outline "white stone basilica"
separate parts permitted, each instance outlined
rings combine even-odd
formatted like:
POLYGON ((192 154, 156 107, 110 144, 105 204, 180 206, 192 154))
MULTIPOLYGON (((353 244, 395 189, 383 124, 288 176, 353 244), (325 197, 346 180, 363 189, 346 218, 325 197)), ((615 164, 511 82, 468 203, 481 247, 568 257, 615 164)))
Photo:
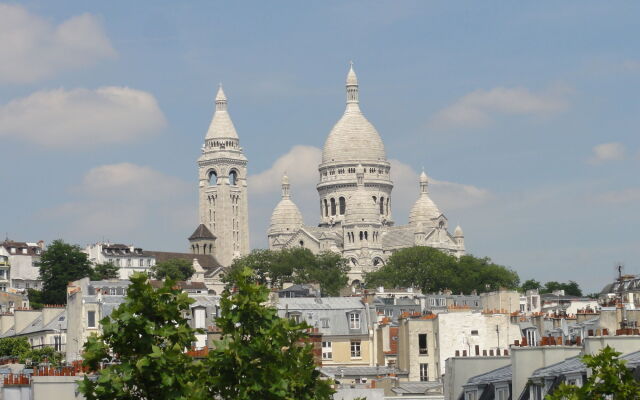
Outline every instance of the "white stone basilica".
POLYGON ((351 263, 350 283, 358 283, 362 278, 363 274, 381 267, 395 250, 417 245, 434 247, 458 256, 465 253, 463 230, 457 226, 452 236, 448 231, 448 221, 428 195, 428 178, 424 172, 420 175, 418 198, 411 210, 408 225, 394 226, 391 209, 391 197, 393 185, 390 175, 390 164, 387 160, 384 145, 375 127, 365 117, 359 108, 358 80, 352 66, 346 79, 346 110, 329 134, 324 145, 321 163, 318 168, 320 178, 317 187, 320 200, 320 223, 316 226, 305 226, 301 213, 291 198, 289 181, 286 175, 282 178, 282 198, 273 212, 268 232, 269 248, 274 249, 302 246, 316 253, 329 250, 340 253, 351 263))

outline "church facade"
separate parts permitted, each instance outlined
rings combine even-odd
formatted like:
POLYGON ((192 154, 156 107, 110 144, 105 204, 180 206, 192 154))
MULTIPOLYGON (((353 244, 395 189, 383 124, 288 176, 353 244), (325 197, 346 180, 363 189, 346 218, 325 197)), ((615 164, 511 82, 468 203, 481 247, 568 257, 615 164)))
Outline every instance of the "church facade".
POLYGON ((417 180, 417 199, 411 210, 408 225, 395 226, 392 214, 392 193, 391 166, 387 159, 383 142, 375 127, 367 120, 360 109, 358 81, 352 65, 346 79, 346 110, 330 132, 324 144, 321 162, 318 167, 319 179, 317 186, 320 213, 318 225, 305 225, 301 213, 291 197, 291 189, 287 176, 282 178, 282 198, 272 213, 268 235, 269 249, 280 249, 298 246, 307 248, 314 252, 331 251, 341 253, 350 263, 349 279, 351 284, 361 282, 364 273, 381 268, 395 250, 417 245, 437 248, 457 256, 465 254, 464 236, 461 227, 456 227, 453 234, 449 233, 447 219, 429 196, 427 175, 423 172, 417 180))

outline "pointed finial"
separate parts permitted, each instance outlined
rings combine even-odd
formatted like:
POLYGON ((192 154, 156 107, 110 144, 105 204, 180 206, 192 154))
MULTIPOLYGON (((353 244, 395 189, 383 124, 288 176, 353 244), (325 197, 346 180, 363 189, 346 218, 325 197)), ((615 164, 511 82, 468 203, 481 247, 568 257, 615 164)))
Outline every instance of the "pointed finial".
POLYGON ((420 189, 421 193, 428 193, 428 178, 426 174, 423 170, 419 178, 420 185, 420 189))
POLYGON ((347 103, 347 110, 358 111, 359 109, 358 105, 359 101, 359 95, 358 82, 357 77, 353 68, 353 62, 350 62, 350 68, 347 77, 346 81, 347 103))
POLYGON ((289 179, 285 171, 282 178, 282 198, 288 198, 290 195, 290 188, 289 179))
POLYGON ((215 101, 216 103, 216 110, 219 111, 225 111, 227 108, 227 98, 224 92, 222 85, 220 82, 215 101))

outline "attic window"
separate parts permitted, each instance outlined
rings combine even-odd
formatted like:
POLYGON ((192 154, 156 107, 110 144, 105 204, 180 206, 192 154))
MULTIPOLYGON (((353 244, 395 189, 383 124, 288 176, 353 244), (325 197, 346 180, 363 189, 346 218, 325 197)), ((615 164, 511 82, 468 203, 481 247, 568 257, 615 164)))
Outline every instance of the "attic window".
POLYGON ((479 330, 471 330, 471 335, 476 336, 479 334, 478 331, 479 330))

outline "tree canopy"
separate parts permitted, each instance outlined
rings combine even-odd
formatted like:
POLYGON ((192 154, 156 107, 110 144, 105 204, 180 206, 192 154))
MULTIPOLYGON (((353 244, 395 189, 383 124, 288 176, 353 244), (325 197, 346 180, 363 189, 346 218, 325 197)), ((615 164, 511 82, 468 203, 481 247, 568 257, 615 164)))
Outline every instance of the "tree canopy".
POLYGON ((236 272, 230 286, 224 291, 221 303, 221 316, 215 320, 222 333, 222 338, 210 353, 206 363, 208 384, 214 397, 225 400, 281 399, 286 400, 327 400, 332 398, 333 391, 328 382, 320 379, 314 363, 311 344, 304 343, 308 336, 306 323, 297 323, 293 320, 279 318, 276 309, 262 305, 268 300, 269 291, 265 286, 254 283, 255 279, 253 271, 248 267, 236 272))
POLYGON ((622 354, 607 346, 595 355, 586 355, 582 357, 582 361, 587 367, 591 369, 591 374, 586 380, 581 387, 561 383, 559 387, 551 394, 546 396, 545 399, 550 400, 567 400, 600 399, 610 398, 616 400, 636 399, 640 398, 640 383, 634 379, 633 372, 626 367, 626 361, 618 357, 622 354))
POLYGON ((488 258, 478 258, 471 255, 467 255, 457 258, 434 248, 422 246, 417 246, 399 250, 391 255, 386 265, 376 271, 365 275, 365 281, 368 287, 385 286, 402 287, 419 286, 424 293, 436 292, 447 288, 455 292, 469 293, 474 290, 481 292, 503 288, 514 289, 518 288, 519 278, 516 272, 506 267, 494 263, 488 258))
POLYGON ((90 336, 84 347, 84 362, 91 370, 100 372, 96 382, 85 378, 80 388, 88 400, 141 399, 201 399, 205 389, 201 385, 199 368, 203 366, 185 353, 184 349, 190 348, 195 339, 195 330, 188 325, 184 315, 193 300, 176 288, 171 280, 167 280, 161 288, 154 290, 143 273, 136 273, 132 277, 124 302, 107 317, 100 321, 103 333, 99 336, 90 336), (99 364, 105 360, 115 361, 112 365, 99 371, 99 364))
POLYGON ((79 246, 68 244, 61 240, 54 240, 42 254, 41 258, 37 265, 39 268, 40 278, 43 282, 42 293, 42 303, 47 304, 66 304, 67 297, 67 287, 68 283, 91 275, 93 271, 87 254, 82 251, 79 246))
POLYGON ((26 337, 8 337, 6 338, 0 338, 0 357, 14 357, 18 359, 20 363, 24 363, 28 360, 35 364, 38 364, 45 361, 49 362, 55 365, 59 365, 62 359, 62 353, 55 351, 54 347, 47 346, 33 350, 26 337))
POLYGON ((348 281, 347 273, 349 269, 347 262, 339 254, 331 252, 325 252, 315 255, 307 248, 294 247, 275 251, 259 249, 253 251, 249 254, 234 261, 225 279, 233 280, 235 275, 247 268, 253 270, 256 281, 263 284, 269 282, 275 287, 282 287, 283 283, 289 281, 296 283, 310 283, 319 282, 323 296, 335 296, 339 294, 340 289, 347 285, 348 281))
POLYGON ((96 264, 93 268, 92 273, 90 277, 92 281, 112 279, 116 279, 119 278, 119 267, 110 262, 108 263, 96 264))
POLYGON ((88 400, 143 399, 158 399, 201 400, 214 398, 224 400, 268 399, 273 400, 330 400, 333 392, 328 382, 320 379, 314 363, 311 345, 307 343, 307 324, 279 318, 275 309, 265 306, 269 291, 265 286, 255 283, 256 278, 251 270, 247 268, 236 273, 223 294, 221 305, 222 317, 215 319, 222 336, 205 360, 194 360, 184 351, 195 342, 196 330, 189 327, 184 315, 192 302, 185 293, 180 293, 171 280, 167 280, 162 288, 154 290, 143 273, 134 274, 124 302, 108 317, 100 321, 103 329, 102 335, 90 337, 84 347, 84 364, 98 374, 97 380, 84 379, 80 389, 88 400), (105 360, 110 362, 106 368, 99 369, 105 360))
POLYGON ((168 279, 182 281, 190 279, 195 272, 195 270, 191 261, 183 259, 170 259, 159 263, 158 263, 151 267, 151 272, 154 278, 159 280, 168 279))
POLYGON ((562 283, 554 281, 550 281, 543 285, 538 281, 533 279, 529 279, 522 284, 520 288, 525 293, 527 290, 538 289, 540 293, 551 293, 558 290, 564 290, 566 295, 579 296, 583 295, 582 291, 579 286, 575 281, 570 281, 567 283, 562 283))

